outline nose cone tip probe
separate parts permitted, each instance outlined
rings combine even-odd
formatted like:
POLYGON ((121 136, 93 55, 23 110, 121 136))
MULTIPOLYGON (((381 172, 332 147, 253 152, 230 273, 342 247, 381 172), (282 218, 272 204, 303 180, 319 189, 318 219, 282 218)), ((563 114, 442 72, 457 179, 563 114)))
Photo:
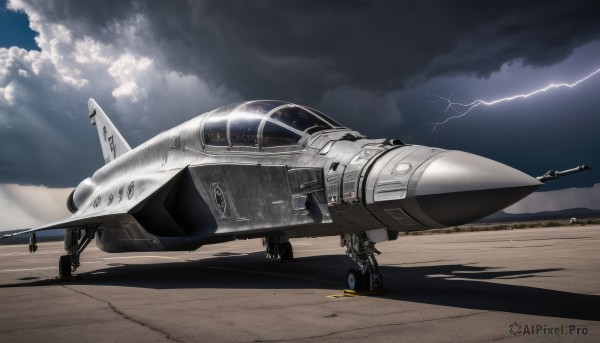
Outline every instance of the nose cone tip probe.
POLYGON ((445 226, 460 225, 479 219, 498 211, 516 202, 536 190, 542 183, 536 179, 520 171, 495 161, 479 156, 459 151, 451 151, 436 159, 425 169, 416 186, 415 195, 417 202, 423 213, 436 222, 445 226))

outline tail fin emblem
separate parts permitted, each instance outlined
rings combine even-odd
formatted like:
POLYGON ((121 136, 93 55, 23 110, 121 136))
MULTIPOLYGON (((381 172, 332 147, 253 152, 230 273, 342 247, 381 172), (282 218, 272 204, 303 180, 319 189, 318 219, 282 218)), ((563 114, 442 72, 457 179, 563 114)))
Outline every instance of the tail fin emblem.
POLYGON ((110 150, 113 154, 113 157, 116 158, 116 146, 114 142, 113 136, 112 135, 109 137, 108 138, 110 150))

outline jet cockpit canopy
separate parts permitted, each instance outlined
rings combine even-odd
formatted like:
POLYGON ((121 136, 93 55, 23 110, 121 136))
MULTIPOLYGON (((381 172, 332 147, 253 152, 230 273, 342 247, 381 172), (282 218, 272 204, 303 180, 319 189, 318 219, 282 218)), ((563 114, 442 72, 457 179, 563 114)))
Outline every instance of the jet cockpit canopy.
POLYGON ((217 147, 243 148, 281 148, 286 147, 290 149, 302 147, 310 135, 322 130, 345 129, 342 125, 320 112, 314 109, 280 101, 268 100, 258 100, 228 105, 215 110, 207 114, 202 122, 199 135, 203 146, 217 147))

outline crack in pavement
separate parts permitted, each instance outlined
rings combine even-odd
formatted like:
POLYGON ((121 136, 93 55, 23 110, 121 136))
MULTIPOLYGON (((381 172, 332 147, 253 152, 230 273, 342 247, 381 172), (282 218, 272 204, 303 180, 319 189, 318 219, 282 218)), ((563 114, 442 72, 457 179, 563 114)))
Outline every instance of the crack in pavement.
POLYGON ((80 294, 88 297, 94 300, 102 302, 108 305, 111 310, 115 313, 132 322, 156 332, 164 335, 166 339, 174 342, 178 342, 183 343, 183 341, 174 338, 167 332, 155 327, 135 319, 127 315, 116 307, 110 302, 106 300, 98 298, 86 293, 64 285, 59 285, 64 288, 80 294))

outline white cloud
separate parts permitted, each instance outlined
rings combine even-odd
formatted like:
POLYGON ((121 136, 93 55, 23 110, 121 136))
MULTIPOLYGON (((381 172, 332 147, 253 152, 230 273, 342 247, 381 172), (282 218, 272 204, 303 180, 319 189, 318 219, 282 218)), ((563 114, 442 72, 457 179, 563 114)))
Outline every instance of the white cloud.
POLYGON ((58 188, 52 189, 41 186, 26 186, 14 184, 0 184, 0 218, 0 231, 29 228, 59 220, 68 217, 70 214, 65 205, 72 188, 58 188))
POLYGON ((145 88, 138 85, 135 81, 136 77, 142 75, 147 72, 153 61, 149 58, 146 57, 138 58, 128 53, 123 55, 113 62, 108 70, 109 75, 113 77, 118 82, 118 87, 112 90, 112 94, 114 98, 124 97, 128 97, 131 102, 135 103, 147 97, 147 92, 145 88))
POLYGON ((63 20, 59 22, 46 19, 45 7, 17 0, 9 3, 8 8, 24 12, 29 17, 31 29, 38 33, 35 39, 41 51, 29 51, 16 47, 0 49, 0 183, 41 184, 53 187, 75 185, 98 168, 101 155, 95 130, 87 125, 87 99, 93 96, 111 117, 133 147, 158 133, 203 112, 239 99, 239 95, 222 88, 214 89, 198 76, 176 72, 162 62, 140 37, 146 30, 146 18, 135 13, 122 20, 108 23, 108 39, 92 38, 82 30, 78 21, 63 20))
POLYGON ((12 105, 14 102, 14 87, 12 83, 13 82, 10 83, 4 87, 0 87, 0 94, 3 96, 7 103, 12 105))
POLYGON ((584 208, 600 210, 600 183, 596 183, 593 187, 587 188, 569 188, 560 190, 544 192, 536 192, 507 208, 504 211, 508 213, 532 213, 548 211, 556 211, 564 209, 577 208, 584 208))
POLYGON ((111 63, 111 59, 110 55, 107 51, 106 47, 99 43, 87 37, 82 40, 77 41, 75 45, 75 50, 73 56, 76 62, 83 65, 85 64, 108 65, 111 63))

